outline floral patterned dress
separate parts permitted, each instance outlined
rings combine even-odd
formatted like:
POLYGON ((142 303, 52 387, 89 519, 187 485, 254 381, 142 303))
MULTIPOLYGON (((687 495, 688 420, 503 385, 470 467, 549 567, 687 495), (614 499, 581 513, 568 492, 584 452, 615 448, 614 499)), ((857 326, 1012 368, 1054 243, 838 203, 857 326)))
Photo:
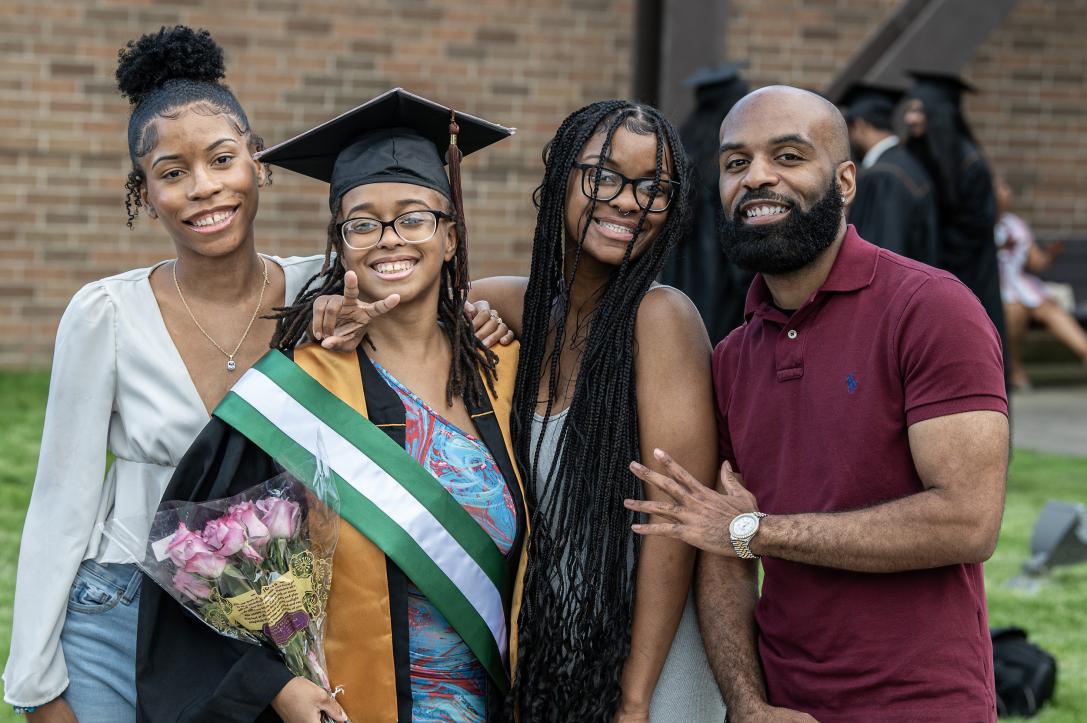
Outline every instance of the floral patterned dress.
MULTIPOLYGON (((374 367, 403 401, 406 412, 405 450, 433 475, 490 536, 504 555, 511 549, 516 533, 516 512, 512 497, 493 457, 481 440, 462 431, 441 416, 374 361, 374 367)), ((413 706, 412 717, 414 722, 449 721, 467 723, 485 720, 487 675, 480 662, 437 608, 409 581, 408 590, 409 653, 413 706)))

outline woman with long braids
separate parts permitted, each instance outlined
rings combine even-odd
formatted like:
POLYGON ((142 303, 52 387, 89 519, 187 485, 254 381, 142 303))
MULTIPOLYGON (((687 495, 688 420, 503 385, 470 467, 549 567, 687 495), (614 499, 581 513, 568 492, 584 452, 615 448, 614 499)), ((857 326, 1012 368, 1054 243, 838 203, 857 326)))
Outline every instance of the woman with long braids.
MULTIPOLYGON (((529 277, 503 277, 474 281, 470 298, 490 301, 522 341, 511 422, 514 446, 524 475, 533 528, 519 630, 519 659, 512 700, 525 721, 722 721, 725 709, 707 663, 689 594, 694 552, 684 543, 656 538, 639 541, 630 529, 636 517, 622 505, 626 497, 641 497, 644 489, 627 467, 633 458, 659 471, 653 448, 668 449, 711 480, 717 466, 709 339, 694 305, 679 291, 653 283, 667 254, 687 230, 690 166, 674 128, 655 108, 615 99, 594 103, 567 116, 545 149, 545 176, 536 194, 538 212, 529 277)), ((328 315, 316 333, 343 347, 357 342, 357 335, 334 334, 335 323, 349 325, 354 316, 350 310, 328 315)))
POLYGON ((341 484, 341 521, 328 603, 325 644, 328 682, 344 689, 336 702, 320 686, 292 674, 273 651, 219 636, 157 588, 143 590, 137 679, 140 709, 146 721, 316 722, 321 712, 336 720, 481 722, 500 718, 511 677, 510 638, 514 627, 527 514, 511 447, 506 443, 517 346, 488 348, 478 339, 465 307, 468 291, 467 238, 459 169, 461 156, 508 136, 510 131, 396 89, 264 153, 260 159, 328 182, 331 218, 322 271, 291 306, 281 309, 272 350, 231 391, 179 465, 163 499, 200 500, 226 498, 275 475, 291 461, 267 439, 287 434, 295 450, 322 457, 348 484, 341 484), (313 299, 335 293, 367 306, 366 343, 347 355, 303 342, 311 323, 313 299), (239 414, 239 402, 259 413, 239 414))

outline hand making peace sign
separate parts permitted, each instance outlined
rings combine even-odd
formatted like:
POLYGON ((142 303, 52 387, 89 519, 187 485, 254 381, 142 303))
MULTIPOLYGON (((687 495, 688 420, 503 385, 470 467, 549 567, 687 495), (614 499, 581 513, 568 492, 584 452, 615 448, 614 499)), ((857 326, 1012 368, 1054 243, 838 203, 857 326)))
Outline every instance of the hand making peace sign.
MULTIPOLYGON (((325 348, 336 351, 353 351, 360 344, 369 323, 397 306, 401 297, 395 293, 375 302, 364 302, 359 299, 358 280, 355 271, 346 271, 344 279, 344 293, 340 295, 321 295, 314 302, 310 335, 325 348)), ((514 339, 514 334, 485 300, 481 300, 474 303, 465 303, 465 312, 471 318, 476 336, 489 348, 496 344, 509 345, 514 339)))

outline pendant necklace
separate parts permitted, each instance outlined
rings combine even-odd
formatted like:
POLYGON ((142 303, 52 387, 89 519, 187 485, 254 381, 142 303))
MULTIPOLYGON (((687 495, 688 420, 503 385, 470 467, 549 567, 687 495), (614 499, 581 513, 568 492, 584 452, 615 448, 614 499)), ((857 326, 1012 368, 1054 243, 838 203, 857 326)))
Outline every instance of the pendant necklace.
POLYGON ((180 299, 193 322, 199 330, 215 348, 227 357, 226 369, 229 373, 235 371, 237 365, 234 358, 249 333, 262 305, 265 290, 269 283, 267 261, 261 256, 263 267, 263 281, 260 291, 257 305, 244 332, 232 352, 228 352, 212 338, 197 320, 182 293, 176 274, 176 268, 179 262, 176 258, 172 266, 173 280, 180 299))

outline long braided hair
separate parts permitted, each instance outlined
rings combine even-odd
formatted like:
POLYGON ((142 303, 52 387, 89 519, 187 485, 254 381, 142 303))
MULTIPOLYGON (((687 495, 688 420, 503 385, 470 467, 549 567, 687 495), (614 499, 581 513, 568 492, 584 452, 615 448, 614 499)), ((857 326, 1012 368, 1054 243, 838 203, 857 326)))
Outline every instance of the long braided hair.
POLYGON ((642 497, 641 483, 628 471, 629 462, 640 458, 635 372, 635 322, 640 301, 658 274, 670 249, 688 231, 690 164, 675 129, 656 108, 627 101, 611 100, 593 103, 568 116, 544 150, 545 176, 535 195, 539 208, 524 310, 520 356, 511 419, 514 446, 523 472, 534 525, 519 630, 519 661, 511 702, 519 709, 522 720, 610 721, 620 700, 620 671, 629 652, 638 541, 630 529, 635 516, 623 507, 623 499, 642 497), (545 402, 544 430, 559 392, 559 360, 567 334, 566 321, 583 245, 597 201, 575 229, 566 228, 566 193, 572 168, 586 142, 597 133, 604 132, 603 159, 618 128, 656 137, 655 177, 659 181, 671 155, 671 177, 682 185, 673 192, 667 219, 656 238, 636 259, 630 254, 645 225, 648 212, 640 211, 637 228, 622 260, 597 296, 598 306, 590 313, 569 411, 559 431, 557 449, 550 471, 539 468, 545 431, 534 436, 531 424, 539 402, 545 402), (574 253, 569 279, 563 278, 566 249, 574 253), (547 379, 547 399, 537 400, 541 379, 547 379))
MULTIPOLYGON (((457 246, 453 257, 441 265, 438 304, 438 322, 448 339, 452 350, 452 356, 446 388, 446 403, 452 407, 454 397, 459 397, 470 406, 481 404, 489 388, 493 394, 497 357, 475 335, 472 323, 464 311, 469 285, 466 226, 463 221, 463 211, 457 212, 462 206, 458 199, 453 202, 457 246)), ((338 230, 335 214, 328 225, 324 264, 322 271, 309 279, 292 305, 275 309, 272 317, 278 321, 270 347, 286 351, 292 349, 305 337, 312 320, 314 300, 320 295, 344 294, 343 242, 338 230)), ((454 188, 454 195, 459 197, 459 182, 454 188)))

